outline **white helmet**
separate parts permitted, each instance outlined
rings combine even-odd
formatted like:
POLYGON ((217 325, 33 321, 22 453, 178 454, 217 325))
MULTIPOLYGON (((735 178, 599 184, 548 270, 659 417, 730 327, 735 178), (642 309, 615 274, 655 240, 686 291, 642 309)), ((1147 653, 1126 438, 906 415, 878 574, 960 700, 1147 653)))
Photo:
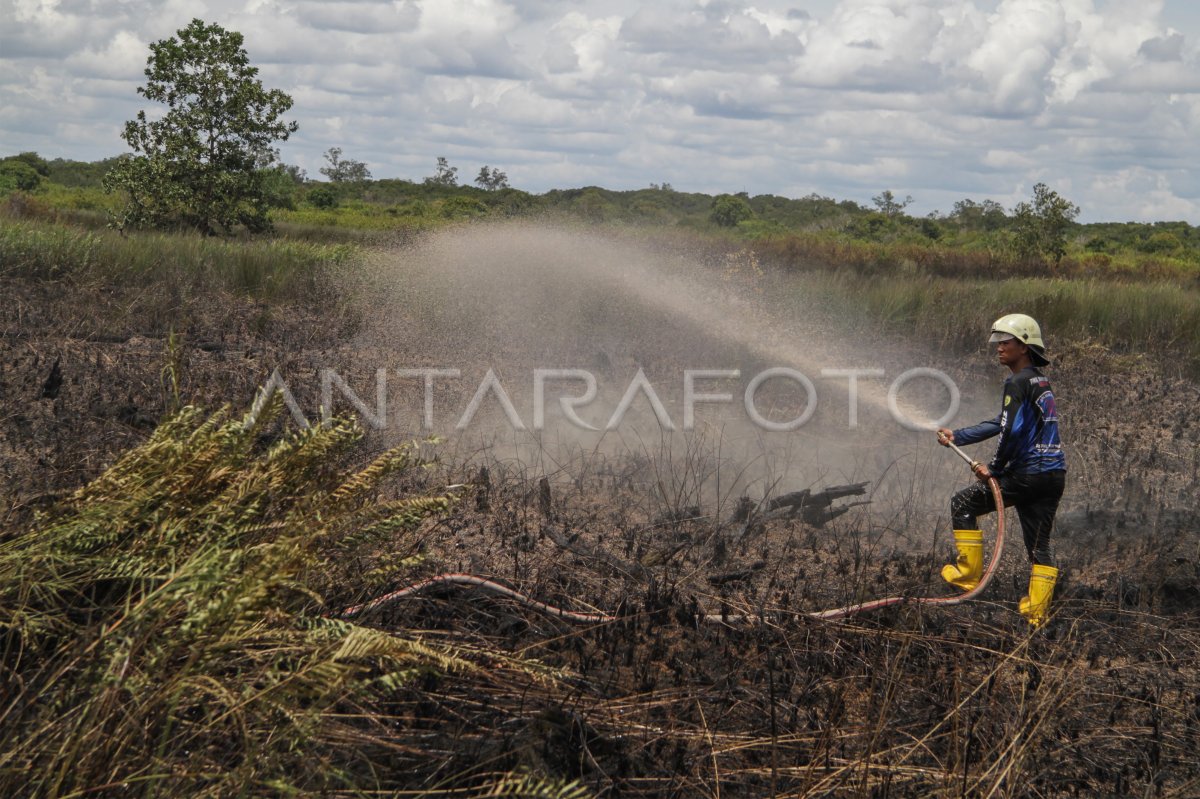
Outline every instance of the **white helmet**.
POLYGON ((992 326, 989 343, 994 343, 1014 338, 1021 341, 1028 346, 1032 362, 1038 366, 1046 366, 1050 361, 1045 355, 1045 347, 1039 324, 1032 317, 1022 314, 1008 314, 995 321, 992 326))

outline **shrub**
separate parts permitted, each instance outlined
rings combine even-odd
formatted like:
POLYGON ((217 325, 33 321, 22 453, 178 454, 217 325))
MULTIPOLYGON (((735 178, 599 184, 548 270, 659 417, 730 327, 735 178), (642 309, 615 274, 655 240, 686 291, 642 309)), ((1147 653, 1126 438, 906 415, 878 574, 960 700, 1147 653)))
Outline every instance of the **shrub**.
POLYGON ((1137 249, 1144 253, 1157 254, 1169 254, 1179 252, 1182 248, 1182 243, 1176 235, 1168 232, 1156 232, 1137 245, 1137 249))
POLYGON ((388 576, 404 572, 412 561, 370 555, 383 542, 393 543, 427 517, 447 510, 450 496, 410 496, 379 504, 371 500, 382 480, 420 465, 409 445, 387 452, 351 476, 330 467, 361 435, 346 421, 261 443, 281 403, 276 402, 255 421, 186 408, 63 505, 24 530, 10 531, 0 557, 0 632, 10 701, 0 719, 3 795, 62 795, 130 782, 144 795, 239 795, 272 785, 272 793, 324 789, 374 778, 345 772, 354 752, 338 754, 339 704, 386 693, 428 671, 469 670, 471 652, 402 634, 387 633, 329 617, 323 599, 346 572, 335 565, 370 556, 388 576))
POLYGON ((335 190, 328 186, 322 185, 318 185, 313 187, 308 191, 305 199, 312 207, 320 209, 331 209, 337 207, 338 203, 338 196, 335 190))
POLYGON ((476 218, 487 215, 489 211, 488 207, 480 201, 471 197, 461 196, 455 196, 442 201, 439 212, 443 218, 456 220, 476 218))
POLYGON ((25 191, 31 191, 37 188, 41 181, 41 176, 34 168, 24 161, 14 157, 0 161, 0 192, 4 192, 16 190, 25 191))
POLYGON ((723 194, 713 198, 709 219, 715 224, 722 227, 733 227, 744 221, 753 217, 754 213, 748 202, 742 197, 734 195, 723 194))

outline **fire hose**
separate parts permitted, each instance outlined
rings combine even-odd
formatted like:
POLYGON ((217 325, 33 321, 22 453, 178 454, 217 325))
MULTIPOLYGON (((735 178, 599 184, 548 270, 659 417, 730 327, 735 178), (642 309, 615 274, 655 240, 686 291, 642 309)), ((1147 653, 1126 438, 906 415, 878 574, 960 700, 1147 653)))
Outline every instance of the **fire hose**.
MULTIPOLYGON (((443 573, 414 583, 371 600, 344 609, 339 615, 345 619, 379 607, 442 586, 462 586, 478 588, 492 594, 509 598, 527 607, 552 617, 579 624, 600 624, 620 621, 620 616, 597 612, 577 612, 536 600, 499 582, 473 574, 459 573, 443 573)), ((974 599, 986 589, 999 563, 1005 537, 1004 506, 997 478, 989 475, 987 482, 992 493, 997 513, 996 535, 992 555, 977 585, 966 593, 945 597, 914 597, 899 595, 825 610, 799 614, 822 620, 837 620, 895 605, 910 604, 952 606, 974 599)), ((697 621, 723 623, 761 621, 762 617, 750 614, 704 613, 697 616, 697 621)), ((950 441, 939 437, 940 441, 967 462, 973 472, 979 464, 950 441)))
MULTIPOLYGON (((946 606, 959 604, 973 599, 981 594, 987 587, 999 563, 1002 552, 1005 532, 1003 499, 998 483, 995 477, 989 475, 987 482, 992 493, 997 513, 997 525, 996 538, 991 559, 987 565, 978 584, 970 590, 962 594, 948 597, 915 597, 897 596, 851 605, 829 610, 807 613, 811 617, 830 620, 842 618, 891 606, 905 603, 946 606)), ((939 436, 939 440, 963 459, 971 468, 973 473, 979 464, 952 442, 939 436)))

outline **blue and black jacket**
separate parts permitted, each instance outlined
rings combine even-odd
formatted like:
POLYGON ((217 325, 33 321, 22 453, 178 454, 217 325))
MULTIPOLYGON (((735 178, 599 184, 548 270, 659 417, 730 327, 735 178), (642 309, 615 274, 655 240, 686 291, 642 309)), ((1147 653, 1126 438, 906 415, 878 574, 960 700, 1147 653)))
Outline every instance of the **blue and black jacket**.
POLYGON ((1055 399, 1048 380, 1035 367, 1026 367, 1005 379, 1002 412, 994 419, 954 431, 954 442, 959 445, 967 445, 1000 435, 996 454, 988 468, 993 475, 1011 474, 1030 474, 1066 470, 1066 463, 1059 435, 1055 399))

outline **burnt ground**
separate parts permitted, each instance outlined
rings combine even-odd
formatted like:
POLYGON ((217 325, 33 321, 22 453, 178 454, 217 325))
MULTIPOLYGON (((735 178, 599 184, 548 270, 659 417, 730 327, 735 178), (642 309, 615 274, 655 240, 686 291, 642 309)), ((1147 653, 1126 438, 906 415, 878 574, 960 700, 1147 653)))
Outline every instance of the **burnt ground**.
MULTIPOLYGON (((398 696, 394 734, 421 745, 394 758, 419 783, 476 768, 527 768, 580 779, 602 796, 987 796, 1200 795, 1200 526, 1195 501, 1200 454, 1200 387, 1144 362, 1078 345, 1062 350, 1052 373, 1071 459, 1071 482, 1054 538, 1064 573, 1051 623, 1033 634, 1014 610, 1027 574, 1014 515, 999 576, 981 601, 952 609, 904 605, 840 624, 815 621, 804 613, 890 594, 945 595, 936 573, 948 554, 942 503, 961 478, 931 480, 933 458, 843 458, 836 467, 802 461, 783 469, 772 493, 862 480, 887 486, 867 505, 825 522, 792 518, 748 528, 726 524, 741 492, 757 501, 771 484, 761 479, 716 492, 702 486, 715 471, 712 450, 574 448, 552 453, 553 469, 524 450, 513 457, 451 440, 427 484, 468 483, 458 510, 420 532, 426 560, 414 577, 445 571, 483 572, 546 602, 615 613, 621 621, 579 629, 503 600, 451 589, 373 612, 370 623, 478 638, 566 670, 559 683, 488 686, 452 677, 430 678, 410 695, 398 696), (765 625, 695 623, 695 613, 767 612, 765 625)), ((285 374, 302 408, 318 406, 318 370, 333 363, 367 397, 376 367, 452 366, 471 376, 437 397, 439 415, 458 416, 487 365, 516 376, 550 350, 558 367, 580 365, 627 379, 630 365, 642 365, 657 385, 700 350, 707 366, 734 364, 748 374, 769 359, 716 336, 704 322, 657 312, 641 320, 638 303, 554 299, 553 310, 534 317, 551 332, 528 333, 529 312, 496 328, 481 323, 479 306, 401 304, 381 328, 375 306, 357 301, 267 304, 233 296, 158 297, 151 288, 7 282, 0 329, 0 473, 6 522, 11 525, 97 474, 123 450, 143 440, 176 402, 245 408, 273 368, 285 374), (565 334, 556 317, 590 320, 565 334)), ((966 386, 967 401, 984 408, 999 376, 982 355, 930 361, 966 386)), ((363 454, 423 432, 415 423, 369 436, 363 454)), ((346 605, 379 589, 347 583, 328 597, 346 605)))

